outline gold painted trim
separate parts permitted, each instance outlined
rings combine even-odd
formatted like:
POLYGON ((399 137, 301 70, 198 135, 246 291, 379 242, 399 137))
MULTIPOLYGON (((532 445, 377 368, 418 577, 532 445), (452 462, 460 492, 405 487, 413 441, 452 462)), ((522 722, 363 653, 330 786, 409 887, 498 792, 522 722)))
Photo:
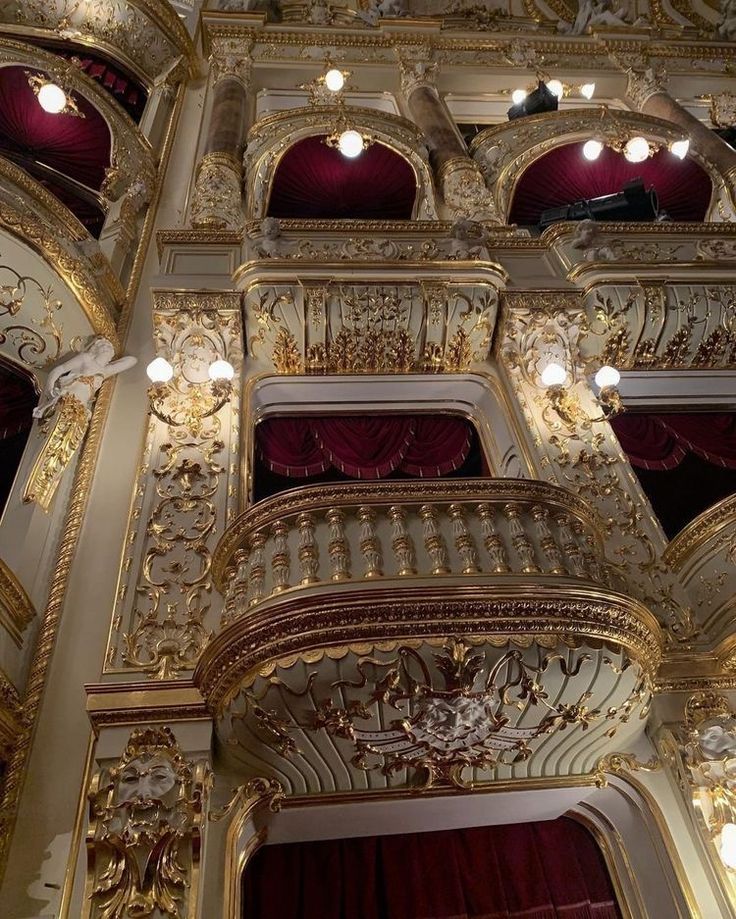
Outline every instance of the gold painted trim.
POLYGON ((723 499, 701 513, 678 533, 669 543, 664 552, 663 561, 676 570, 681 569, 686 561, 719 535, 727 528, 736 526, 736 493, 723 499))
POLYGON ((0 668, 0 764, 7 762, 9 750, 11 751, 16 738, 22 726, 23 712, 20 696, 15 686, 0 668))
POLYGON ((190 680, 168 680, 155 683, 138 681, 86 685, 88 717, 95 732, 99 733, 101 728, 123 724, 128 725, 143 722, 169 722, 187 720, 209 720, 210 716, 200 692, 190 680))
POLYGON ((4 561, 0 558, 0 624, 4 626, 11 636, 18 647, 22 647, 22 635, 27 627, 36 616, 36 611, 28 595, 20 582, 4 561))

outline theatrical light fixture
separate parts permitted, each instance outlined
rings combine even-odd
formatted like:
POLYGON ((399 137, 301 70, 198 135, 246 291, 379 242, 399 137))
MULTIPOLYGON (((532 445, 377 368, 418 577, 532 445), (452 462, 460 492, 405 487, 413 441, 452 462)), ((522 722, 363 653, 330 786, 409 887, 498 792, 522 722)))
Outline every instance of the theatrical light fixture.
POLYGON ((652 187, 646 189, 641 179, 634 179, 624 185, 621 192, 590 199, 584 199, 566 206, 551 208, 542 212, 538 225, 541 231, 560 221, 578 221, 586 219, 601 221, 631 221, 642 222, 656 220, 659 214, 659 206, 656 190, 652 187))
POLYGON ((588 140, 583 147, 583 154, 586 159, 590 161, 595 161, 600 155, 603 149, 603 144, 597 140, 588 140))
POLYGON ((591 83, 582 84, 579 88, 580 93, 585 99, 589 100, 593 98, 595 92, 596 84, 593 82, 591 83))
POLYGON ((669 150, 673 155, 682 160, 687 156, 689 150, 690 142, 689 138, 672 142, 669 146, 669 150))
POLYGON ((510 107, 507 113, 508 119, 512 120, 529 115, 558 110, 559 97, 549 89, 549 85, 540 80, 536 88, 526 94, 521 100, 510 107))
POLYGON ((626 160, 631 163, 637 163, 644 162, 650 155, 652 151, 649 143, 644 137, 636 136, 629 139, 626 143, 624 147, 623 153, 626 160))
POLYGON ((233 365, 220 357, 210 363, 208 369, 208 380, 194 381, 180 371, 176 372, 171 363, 164 357, 157 357, 147 365, 146 371, 151 383, 148 392, 151 411, 160 420, 171 426, 185 426, 195 433, 201 430, 203 421, 217 412, 229 401, 232 391, 233 365))
POLYGON ((736 869, 736 824, 732 823, 725 823, 721 831, 719 854, 725 866, 731 869, 736 869))
POLYGON ((336 68, 331 68, 324 74, 324 82, 327 89, 334 93, 339 92, 343 89, 345 82, 345 77, 344 72, 336 68))

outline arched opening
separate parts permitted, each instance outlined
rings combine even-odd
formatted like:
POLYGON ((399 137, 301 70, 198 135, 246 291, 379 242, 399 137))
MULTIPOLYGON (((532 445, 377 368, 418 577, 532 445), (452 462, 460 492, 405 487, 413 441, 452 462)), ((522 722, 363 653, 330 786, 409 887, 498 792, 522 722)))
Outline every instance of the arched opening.
POLYGON ((416 194, 416 179, 413 168, 405 158, 381 143, 372 143, 356 158, 350 159, 325 144, 325 135, 306 137, 288 149, 279 162, 271 188, 267 215, 280 218, 345 219, 374 219, 395 220, 412 218, 416 194))
POLYGON ((31 429, 33 421, 32 412, 38 401, 38 394, 31 377, 0 358, 0 515, 4 509, 20 464, 31 429))
POLYGON ((111 157, 111 140, 108 125, 98 111, 82 96, 74 96, 82 117, 69 113, 51 114, 42 108, 29 82, 29 73, 45 76, 42 71, 31 71, 21 66, 0 67, 0 155, 13 162, 29 174, 68 207, 93 236, 99 236, 106 213, 100 192, 111 157))
POLYGON ((536 226, 545 210, 620 192, 626 183, 641 177, 646 188, 653 187, 657 193, 660 208, 674 221, 704 221, 711 198, 713 184, 704 169, 691 158, 679 159, 666 150, 660 150, 643 162, 631 163, 621 154, 605 146, 596 160, 590 161, 583 154, 583 142, 556 147, 539 157, 521 174, 514 192, 508 222, 524 226, 536 226))

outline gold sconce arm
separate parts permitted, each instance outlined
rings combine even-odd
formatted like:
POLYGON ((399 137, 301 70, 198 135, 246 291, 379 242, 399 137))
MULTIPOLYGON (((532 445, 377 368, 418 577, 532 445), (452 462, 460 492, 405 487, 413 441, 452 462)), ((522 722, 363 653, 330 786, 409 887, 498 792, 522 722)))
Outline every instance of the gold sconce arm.
POLYGON ((169 426, 184 426, 198 431, 203 420, 217 413, 228 401, 232 393, 232 383, 226 379, 217 380, 188 384, 186 391, 181 391, 169 382, 154 382, 149 386, 148 393, 151 410, 154 415, 169 426))

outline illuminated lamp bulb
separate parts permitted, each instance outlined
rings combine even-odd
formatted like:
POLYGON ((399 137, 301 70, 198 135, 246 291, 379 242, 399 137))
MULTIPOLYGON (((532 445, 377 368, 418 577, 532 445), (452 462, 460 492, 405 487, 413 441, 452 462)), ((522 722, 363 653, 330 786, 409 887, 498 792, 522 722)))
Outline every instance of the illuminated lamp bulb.
POLYGON ((512 91, 512 102, 516 105, 520 104, 527 97, 527 93, 526 89, 519 88, 512 91))
POLYGON ((545 387, 560 386, 564 384, 567 374, 565 369, 559 363, 551 362, 543 370, 541 374, 541 382, 545 387))
POLYGON ((223 359, 218 359, 209 365, 208 372, 209 378, 214 381, 223 380, 231 380, 234 375, 234 368, 229 362, 223 359))
POLYGON ((672 154, 681 160, 685 158, 689 150, 690 140, 688 139, 673 142, 669 145, 669 149, 672 154))
POLYGON ((627 161, 634 163, 639 163, 644 161, 650 156, 650 147, 648 141, 640 135, 629 139, 624 148, 624 155, 627 161))
POLYGON ((40 106, 48 113, 57 114, 63 111, 67 104, 67 98, 63 88, 52 82, 46 82, 40 88, 37 96, 40 106))
POLYGON ((332 68, 325 73, 324 80, 326 88, 334 93, 339 92, 343 88, 345 80, 342 72, 336 68, 332 68))
POLYGON ((723 827, 721 832, 720 847, 719 853, 722 861, 728 868, 736 869, 736 824, 732 823, 726 823, 723 827))
POLYGON ((172 365, 164 357, 157 357, 147 365, 146 372, 149 378, 152 383, 164 383, 168 382, 172 379, 174 371, 172 365))
POLYGON ((556 79, 552 79, 546 83, 547 88, 552 94, 556 96, 558 100, 561 100, 564 94, 564 88, 562 82, 556 79))
POLYGON ((609 365, 604 365, 596 372, 594 379, 597 386, 601 389, 615 387, 619 384, 621 377, 619 371, 615 368, 609 365))
POLYGON ((590 161, 596 160, 600 155, 603 149, 603 145, 600 141, 594 140, 588 140, 583 147, 583 154, 586 159, 590 161))
POLYGON ((580 92, 583 97, 589 100, 592 99, 595 91, 596 85, 593 81, 592 83, 588 83, 580 85, 580 92))
POLYGON ((341 133, 338 140, 338 148, 341 154, 348 158, 354 158, 360 155, 364 148, 364 142, 363 138, 359 132, 349 128, 341 133))

